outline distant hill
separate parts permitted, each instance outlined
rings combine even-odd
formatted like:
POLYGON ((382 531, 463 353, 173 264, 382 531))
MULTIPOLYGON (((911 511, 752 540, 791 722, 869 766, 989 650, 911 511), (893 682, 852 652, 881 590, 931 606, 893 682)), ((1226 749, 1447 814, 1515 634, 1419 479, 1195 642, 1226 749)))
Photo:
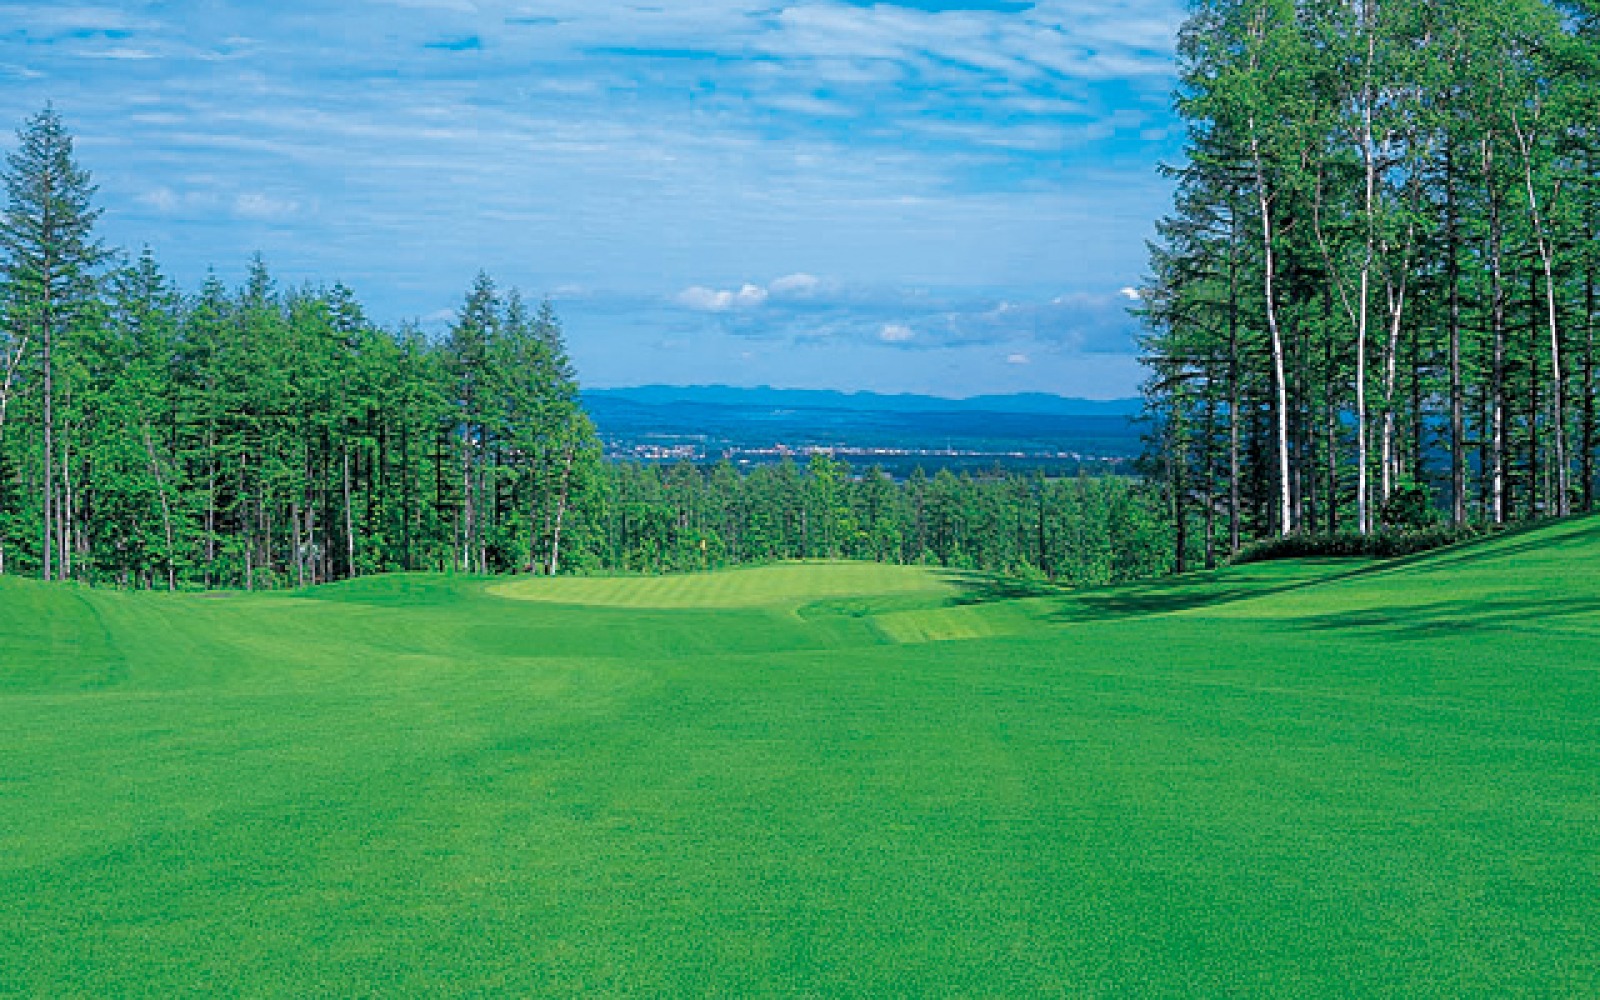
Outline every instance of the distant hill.
POLYGON ((612 458, 654 461, 713 461, 726 458, 742 465, 771 463, 804 449, 827 448, 859 465, 875 464, 898 476, 916 469, 989 470, 998 466, 1068 475, 1084 468, 1123 470, 1142 449, 1137 400, 1091 401, 1041 394, 997 395, 950 399, 929 396, 716 386, 649 386, 586 391, 583 399, 612 458))
POLYGON ((775 389, 770 387, 690 386, 651 385, 636 387, 584 390, 585 401, 628 403, 649 406, 681 404, 742 408, 838 410, 877 413, 995 413, 1058 416, 1137 416, 1141 403, 1139 399, 1088 400, 1041 393, 978 396, 956 399, 924 395, 822 390, 775 389))

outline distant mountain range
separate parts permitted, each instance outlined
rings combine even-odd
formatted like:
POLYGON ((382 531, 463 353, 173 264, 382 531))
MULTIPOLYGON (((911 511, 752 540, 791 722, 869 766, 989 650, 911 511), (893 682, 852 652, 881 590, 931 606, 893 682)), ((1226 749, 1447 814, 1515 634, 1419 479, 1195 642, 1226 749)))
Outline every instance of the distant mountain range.
POLYGON ((650 461, 715 461, 725 457, 741 465, 769 463, 811 449, 827 449, 861 467, 875 463, 899 475, 914 469, 1041 469, 1054 474, 1069 474, 1081 468, 1121 468, 1142 450, 1138 400, 1090 401, 1043 394, 993 395, 956 399, 927 396, 716 386, 656 386, 585 391, 582 398, 612 458, 650 461))
POLYGON ((1088 400, 1041 393, 983 395, 957 399, 924 395, 824 390, 775 389, 770 387, 690 386, 647 385, 638 387, 590 389, 583 393, 586 402, 631 404, 647 406, 667 406, 680 404, 748 409, 852 411, 866 413, 992 413, 1051 416, 1137 416, 1142 405, 1139 399, 1088 400))

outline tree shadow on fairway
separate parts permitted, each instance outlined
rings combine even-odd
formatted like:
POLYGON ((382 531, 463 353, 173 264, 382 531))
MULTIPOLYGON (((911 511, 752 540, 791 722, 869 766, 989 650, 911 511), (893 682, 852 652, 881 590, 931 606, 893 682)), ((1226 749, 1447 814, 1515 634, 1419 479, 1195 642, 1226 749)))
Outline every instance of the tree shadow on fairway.
POLYGON ((1230 604, 1312 585, 1304 583, 1273 587, 1243 585, 1217 586, 1195 581, 1182 582, 1124 585, 1111 590, 1077 594, 1053 615, 1054 620, 1064 623, 1098 621, 1130 617, 1146 617, 1230 604))
POLYGON ((1489 631, 1515 630, 1520 627, 1558 631, 1600 632, 1600 597, 1502 598, 1490 600, 1465 600, 1433 602, 1409 606, 1386 605, 1292 619, 1284 623, 1294 628, 1314 631, 1379 630, 1396 637, 1421 639, 1434 638, 1443 633, 1462 634, 1489 631))
MULTIPOLYGON (((1600 518, 1586 516, 1568 521, 1521 527, 1439 549, 1396 558, 1317 558, 1264 562, 1172 578, 1078 590, 1062 584, 950 569, 940 576, 957 591, 949 604, 972 605, 1026 599, 1048 599, 1046 620, 1064 624, 1155 616, 1229 605, 1353 580, 1408 573, 1455 572, 1466 566, 1543 552, 1555 553, 1575 547, 1586 553, 1600 547, 1600 518)), ((1564 621, 1600 611, 1594 600, 1557 600, 1520 599, 1471 601, 1413 607, 1366 608, 1320 616, 1282 619, 1286 626, 1320 629, 1382 627, 1426 634, 1468 628, 1503 628, 1554 620, 1564 621)))
MULTIPOLYGON (((1287 579, 1271 572, 1250 573, 1230 572, 1225 580, 1210 576, 1191 576, 1078 590, 1065 584, 969 572, 948 571, 941 577, 958 590, 948 603, 959 607, 1025 599, 1055 598, 1060 602, 1048 615, 1049 620, 1064 623, 1150 616, 1233 603, 1322 584, 1354 574, 1354 570, 1287 579)), ((1317 566, 1329 561, 1312 562, 1317 566)))
POLYGON ((956 589, 956 595, 949 603, 959 606, 968 606, 1014 600, 1067 595, 1071 590, 1067 586, 1046 580, 1034 580, 968 571, 949 570, 940 574, 941 579, 956 589))
POLYGON ((1511 527, 1486 536, 1402 557, 1381 560, 1352 575, 1373 575, 1422 567, 1423 572, 1453 572, 1464 567, 1538 552, 1557 553, 1569 546, 1600 548, 1600 517, 1584 515, 1563 521, 1545 521, 1511 527))
MULTIPOLYGON (((1224 578, 1209 573, 1134 584, 1127 584, 1072 593, 1052 615, 1052 620, 1062 623, 1093 622, 1132 617, 1147 617, 1222 606, 1320 586, 1371 571, 1372 567, 1365 563, 1353 568, 1289 578, 1265 570, 1258 572, 1230 570, 1224 578)), ((1308 568, 1343 565, 1343 560, 1299 560, 1296 564, 1308 568)))

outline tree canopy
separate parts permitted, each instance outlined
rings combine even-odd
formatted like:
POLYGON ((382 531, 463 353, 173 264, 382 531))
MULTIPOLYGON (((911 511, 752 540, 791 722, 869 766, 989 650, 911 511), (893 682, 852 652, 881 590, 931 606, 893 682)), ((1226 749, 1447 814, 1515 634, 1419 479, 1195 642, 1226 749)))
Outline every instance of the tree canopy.
POLYGON ((1597 269, 1600 265, 1600 33, 1593 5, 1524 0, 1201 0, 1181 30, 1178 110, 1189 126, 1187 162, 1168 170, 1177 182, 1173 210, 1159 223, 1143 305, 1148 405, 1159 426, 1160 465, 1179 531, 1195 551, 1237 550, 1252 538, 1351 531, 1365 534, 1428 520, 1488 524, 1594 509, 1596 498, 1595 338, 1597 269))

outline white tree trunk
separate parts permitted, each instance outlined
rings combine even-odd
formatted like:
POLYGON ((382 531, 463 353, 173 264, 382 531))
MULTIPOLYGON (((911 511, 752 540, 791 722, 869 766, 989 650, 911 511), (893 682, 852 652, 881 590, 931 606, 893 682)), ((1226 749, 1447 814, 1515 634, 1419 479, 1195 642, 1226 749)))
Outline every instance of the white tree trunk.
POLYGON ((1514 111, 1512 118, 1522 162, 1526 193, 1537 249, 1541 259, 1545 281, 1547 315, 1554 396, 1553 442, 1556 470, 1557 516, 1566 516, 1570 511, 1565 429, 1565 392, 1559 329, 1559 319, 1553 270, 1555 248, 1553 237, 1549 234, 1534 180, 1532 157, 1536 138, 1532 131, 1523 127, 1514 111))
POLYGON ((175 548, 174 533, 170 506, 167 496, 165 484, 153 445, 148 422, 141 417, 141 428, 145 447, 153 476, 156 482, 163 516, 163 523, 167 549, 166 555, 168 591, 176 591, 174 560, 175 548))
POLYGON ((1277 453, 1279 476, 1280 535, 1288 535, 1294 530, 1288 436, 1288 404, 1283 343, 1275 303, 1275 258, 1270 210, 1271 203, 1259 141, 1255 134, 1255 124, 1253 118, 1250 123, 1250 143, 1253 159, 1258 207, 1261 217, 1264 258, 1264 289, 1266 314, 1272 349, 1277 431, 1277 453))

